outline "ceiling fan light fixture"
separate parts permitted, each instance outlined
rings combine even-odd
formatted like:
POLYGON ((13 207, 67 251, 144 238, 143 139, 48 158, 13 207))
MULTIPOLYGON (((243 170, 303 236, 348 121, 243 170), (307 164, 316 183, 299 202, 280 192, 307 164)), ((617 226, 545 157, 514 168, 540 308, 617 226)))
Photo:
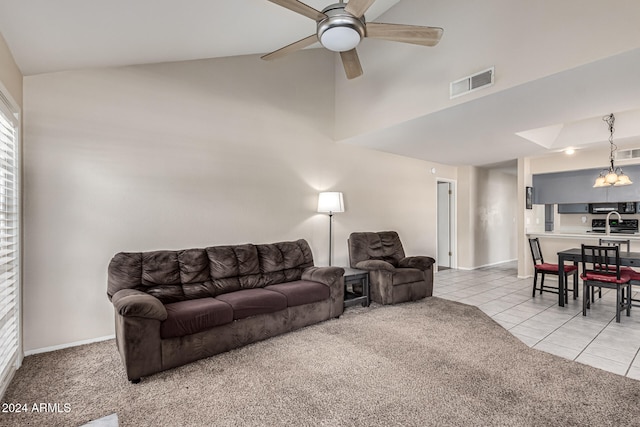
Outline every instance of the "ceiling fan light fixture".
POLYGON ((360 33, 351 27, 341 26, 337 26, 326 29, 319 38, 322 45, 329 50, 337 52, 345 52, 353 49, 360 43, 361 39, 360 33))
POLYGON ((327 7, 322 11, 327 17, 317 22, 317 35, 318 39, 323 46, 329 50, 337 52, 345 52, 354 49, 360 42, 365 35, 365 28, 364 17, 358 18, 349 13, 344 10, 346 4, 342 3, 337 3, 327 7))
POLYGON ((377 0, 349 0, 347 4, 344 0, 327 6, 321 11, 303 3, 299 0, 268 0, 271 2, 311 19, 316 22, 316 33, 260 57, 264 60, 276 59, 309 46, 316 42, 320 42, 327 50, 338 52, 347 78, 352 79, 361 76, 363 72, 356 48, 365 37, 424 46, 435 46, 439 42, 443 32, 443 28, 414 25, 392 24, 366 21, 365 14, 369 8, 377 0))

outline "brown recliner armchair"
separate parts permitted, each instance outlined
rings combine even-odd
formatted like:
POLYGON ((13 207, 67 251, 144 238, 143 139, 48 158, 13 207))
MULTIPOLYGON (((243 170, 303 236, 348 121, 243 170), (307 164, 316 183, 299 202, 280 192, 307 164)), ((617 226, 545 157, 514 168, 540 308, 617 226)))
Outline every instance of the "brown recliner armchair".
POLYGON ((352 268, 369 271, 369 275, 371 299, 379 304, 393 304, 408 301, 413 301, 432 295, 433 285, 433 267, 434 259, 426 256, 418 256, 406 257, 401 242, 397 233, 393 231, 385 231, 383 232, 355 232, 350 235, 348 241, 350 264, 352 268))

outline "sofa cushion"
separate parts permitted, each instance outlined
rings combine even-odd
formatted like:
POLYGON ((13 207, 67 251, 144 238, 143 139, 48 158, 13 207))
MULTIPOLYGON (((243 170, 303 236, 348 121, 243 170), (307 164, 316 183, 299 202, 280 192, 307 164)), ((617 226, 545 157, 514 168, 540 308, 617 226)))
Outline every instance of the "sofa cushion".
POLYGON ((230 323, 233 319, 233 311, 230 305, 212 298, 201 298, 199 299, 189 300, 166 304, 167 318, 161 323, 160 332, 162 339, 167 338, 178 337, 188 335, 209 329, 216 326, 230 323))
POLYGON ((261 288, 246 289, 220 295, 215 298, 226 303, 233 309, 233 317, 235 320, 244 318, 261 314, 270 313, 287 308, 287 299, 283 294, 261 288))
POLYGON ((271 285, 286 282, 284 271, 284 257, 282 252, 279 247, 274 244, 265 244, 256 246, 259 254, 259 259, 260 263, 259 266, 263 279, 265 285, 271 285))
POLYGON ((297 306, 325 300, 330 298, 330 291, 329 287, 321 283, 302 280, 275 285, 271 285, 264 288, 267 290, 274 291, 284 295, 287 299, 287 303, 289 307, 297 306))
POLYGON ((410 268, 397 268, 393 274, 392 279, 392 283, 394 286, 397 285, 415 282, 424 281, 425 277, 423 271, 418 269, 410 268))
POLYGON ((302 273, 305 269, 313 266, 313 259, 310 250, 306 241, 302 240, 292 242, 284 242, 269 244, 257 245, 260 263, 260 271, 262 275, 263 286, 276 284, 298 280, 301 278, 302 273))
POLYGON ((141 287, 142 265, 142 253, 132 253, 120 252, 115 255, 110 262, 108 268, 108 286, 107 293, 110 299, 117 291, 124 289, 135 289, 141 287))
POLYGON ((180 278, 182 285, 182 292, 185 300, 213 297, 217 294, 217 290, 210 278, 210 263, 205 249, 187 249, 178 251, 178 258, 180 274, 180 278))
POLYGON ((348 241, 350 260, 350 265, 355 268, 356 263, 370 259, 386 261, 394 266, 398 266, 398 260, 405 258, 405 254, 397 232, 391 231, 384 231, 382 232, 355 232, 350 235, 348 241))
POLYGON ((210 274, 216 289, 216 294, 220 293, 233 292, 241 288, 255 288, 263 286, 259 266, 258 253, 255 245, 249 244, 242 245, 210 247, 206 249, 210 265, 210 274))
POLYGON ((174 251, 154 251, 142 253, 142 270, 141 283, 147 293, 157 298, 165 304, 180 301, 185 299, 180 280, 180 273, 178 261, 178 253, 174 251))
POLYGON ((142 285, 148 286, 165 285, 180 285, 180 273, 178 259, 178 253, 174 251, 154 251, 142 253, 142 275, 141 279, 142 285))
POLYGON ((210 280, 210 268, 209 261, 206 250, 202 249, 188 249, 179 251, 177 254, 179 266, 180 280, 183 285, 188 284, 192 284, 206 282, 210 280))

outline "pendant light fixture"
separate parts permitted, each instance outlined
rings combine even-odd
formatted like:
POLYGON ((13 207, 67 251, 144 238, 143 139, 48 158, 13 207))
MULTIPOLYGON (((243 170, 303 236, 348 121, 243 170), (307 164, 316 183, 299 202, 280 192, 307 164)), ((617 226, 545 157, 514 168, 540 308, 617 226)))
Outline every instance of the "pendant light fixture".
POLYGON ((610 146, 610 165, 608 169, 603 169, 600 173, 593 186, 594 187, 623 186, 632 184, 632 182, 628 176, 623 173, 621 168, 614 165, 614 155, 617 147, 613 142, 613 138, 615 118, 613 113, 602 118, 607 123, 610 134, 609 140, 610 146))

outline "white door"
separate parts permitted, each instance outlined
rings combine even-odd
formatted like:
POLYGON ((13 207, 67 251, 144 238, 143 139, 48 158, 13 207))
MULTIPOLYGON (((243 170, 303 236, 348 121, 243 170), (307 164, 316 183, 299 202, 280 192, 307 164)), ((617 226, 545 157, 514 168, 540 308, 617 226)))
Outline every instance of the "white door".
POLYGON ((439 269, 452 267, 451 226, 451 206, 452 186, 450 182, 442 182, 438 181, 437 186, 437 258, 436 262, 439 269))

